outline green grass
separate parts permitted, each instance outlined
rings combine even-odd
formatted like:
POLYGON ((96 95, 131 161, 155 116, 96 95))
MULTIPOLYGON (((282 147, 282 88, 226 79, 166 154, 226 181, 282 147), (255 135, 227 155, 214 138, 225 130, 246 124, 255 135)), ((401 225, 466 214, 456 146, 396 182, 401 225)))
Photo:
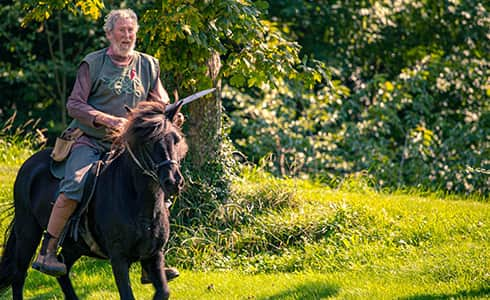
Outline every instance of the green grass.
MULTIPOLYGON (((30 143, 24 143, 12 138, 4 139, 1 135, 1 130, 0 133, 0 245, 3 241, 3 234, 11 217, 8 216, 9 212, 5 212, 5 209, 12 203, 13 195, 12 191, 13 187, 13 183, 17 173, 23 161, 33 153, 32 146, 30 143)), ((1 248, 0 249, 0 253, 2 253, 1 248)))
MULTIPOLYGON (((389 193, 376 192, 361 182, 347 182, 337 190, 306 181, 277 179, 256 171, 247 172, 233 184, 234 198, 210 211, 199 227, 174 226, 173 238, 167 258, 170 263, 182 270, 182 276, 170 284, 173 299, 490 299, 490 205, 488 198, 445 196, 414 191, 389 193)), ((109 264, 102 261, 84 258, 76 264, 71 275, 80 299, 119 299, 109 264)), ((54 279, 34 271, 29 271, 24 295, 29 299, 63 299, 62 294, 54 279)), ((11 187, 19 164, 2 160, 0 164, 1 203, 11 202, 11 187)), ((139 284, 139 265, 134 265, 130 271, 136 299, 150 299, 153 287, 139 284)), ((30 152, 19 152, 16 159, 25 159, 30 152)), ((11 299, 10 290, 0 299, 11 299)))
MULTIPOLYGON (((182 272, 181 277, 170 283, 171 299, 299 299, 478 299, 490 299, 490 286, 475 282, 462 285, 456 285, 446 282, 435 282, 426 278, 350 271, 346 272, 318 273, 307 272, 295 273, 259 274, 252 275, 237 271, 219 272, 195 272, 187 270, 182 272)), ((119 299, 115 284, 111 277, 110 269, 107 264, 88 260, 79 264, 84 266, 74 269, 72 277, 80 299, 119 299)), ((53 279, 33 271, 29 275, 26 287, 25 298, 30 299, 63 299, 62 293, 53 279)), ((136 267, 131 274, 136 299, 150 299, 153 292, 152 286, 139 284, 139 271, 136 267)), ((10 294, 6 294, 0 299, 10 299, 10 294)))

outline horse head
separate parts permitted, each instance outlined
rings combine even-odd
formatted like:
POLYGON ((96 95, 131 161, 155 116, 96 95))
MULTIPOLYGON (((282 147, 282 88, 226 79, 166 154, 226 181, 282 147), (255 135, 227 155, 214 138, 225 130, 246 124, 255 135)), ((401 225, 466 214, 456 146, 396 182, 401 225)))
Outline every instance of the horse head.
POLYGON ((134 109, 130 110, 128 117, 128 121, 126 125, 115 139, 114 144, 127 151, 132 160, 144 175, 151 177, 162 189, 167 196, 179 193, 183 186, 184 180, 180 170, 180 162, 187 153, 187 144, 181 130, 183 122, 183 117, 180 111, 181 106, 173 107, 171 111, 166 111, 166 105, 159 102, 151 101, 145 101, 139 103, 134 109))

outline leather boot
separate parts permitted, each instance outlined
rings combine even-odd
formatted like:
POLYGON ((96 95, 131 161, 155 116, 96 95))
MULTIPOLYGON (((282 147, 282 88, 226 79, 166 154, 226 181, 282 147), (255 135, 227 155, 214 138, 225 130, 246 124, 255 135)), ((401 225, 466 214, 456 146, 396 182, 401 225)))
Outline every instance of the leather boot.
POLYGON ((44 236, 40 252, 36 260, 32 266, 35 269, 52 276, 58 277, 66 274, 68 272, 65 264, 57 260, 57 251, 59 238, 69 218, 76 208, 78 202, 67 198, 64 194, 60 194, 55 203, 52 210, 49 221, 47 231, 44 236))
POLYGON ((59 277, 67 273, 67 269, 65 264, 58 261, 57 256, 57 246, 59 238, 52 237, 47 231, 44 236, 40 252, 35 262, 32 264, 32 268, 51 276, 59 277))
MULTIPOLYGON (((176 268, 169 267, 171 268, 166 268, 164 269, 165 271, 167 282, 169 282, 174 279, 178 277, 180 274, 176 268)), ((151 282, 149 275, 144 268, 142 268, 141 279, 141 283, 144 284, 150 284, 151 282)))

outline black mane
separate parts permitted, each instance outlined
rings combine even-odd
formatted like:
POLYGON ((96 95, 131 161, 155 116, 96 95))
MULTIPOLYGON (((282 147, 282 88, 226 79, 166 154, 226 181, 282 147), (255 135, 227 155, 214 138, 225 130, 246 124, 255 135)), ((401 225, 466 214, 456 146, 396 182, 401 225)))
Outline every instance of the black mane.
POLYGON ((114 134, 113 138, 114 138, 113 148, 118 149, 124 148, 124 144, 135 145, 155 144, 154 143, 164 139, 167 135, 172 134, 177 135, 179 142, 177 145, 176 149, 180 158, 184 157, 187 151, 187 145, 182 132, 179 127, 175 126, 172 121, 167 118, 165 110, 166 106, 163 102, 149 101, 142 101, 133 109, 132 109, 128 117, 128 121, 124 128, 114 134))

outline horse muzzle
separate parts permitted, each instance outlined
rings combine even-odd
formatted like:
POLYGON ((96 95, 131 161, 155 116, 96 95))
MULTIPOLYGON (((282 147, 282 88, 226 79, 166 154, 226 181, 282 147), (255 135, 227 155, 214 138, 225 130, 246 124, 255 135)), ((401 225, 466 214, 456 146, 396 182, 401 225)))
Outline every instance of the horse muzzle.
POLYGON ((169 195, 176 195, 180 193, 180 192, 183 188, 184 184, 184 180, 180 172, 176 172, 178 173, 171 175, 167 177, 161 182, 161 186, 165 193, 169 195))

